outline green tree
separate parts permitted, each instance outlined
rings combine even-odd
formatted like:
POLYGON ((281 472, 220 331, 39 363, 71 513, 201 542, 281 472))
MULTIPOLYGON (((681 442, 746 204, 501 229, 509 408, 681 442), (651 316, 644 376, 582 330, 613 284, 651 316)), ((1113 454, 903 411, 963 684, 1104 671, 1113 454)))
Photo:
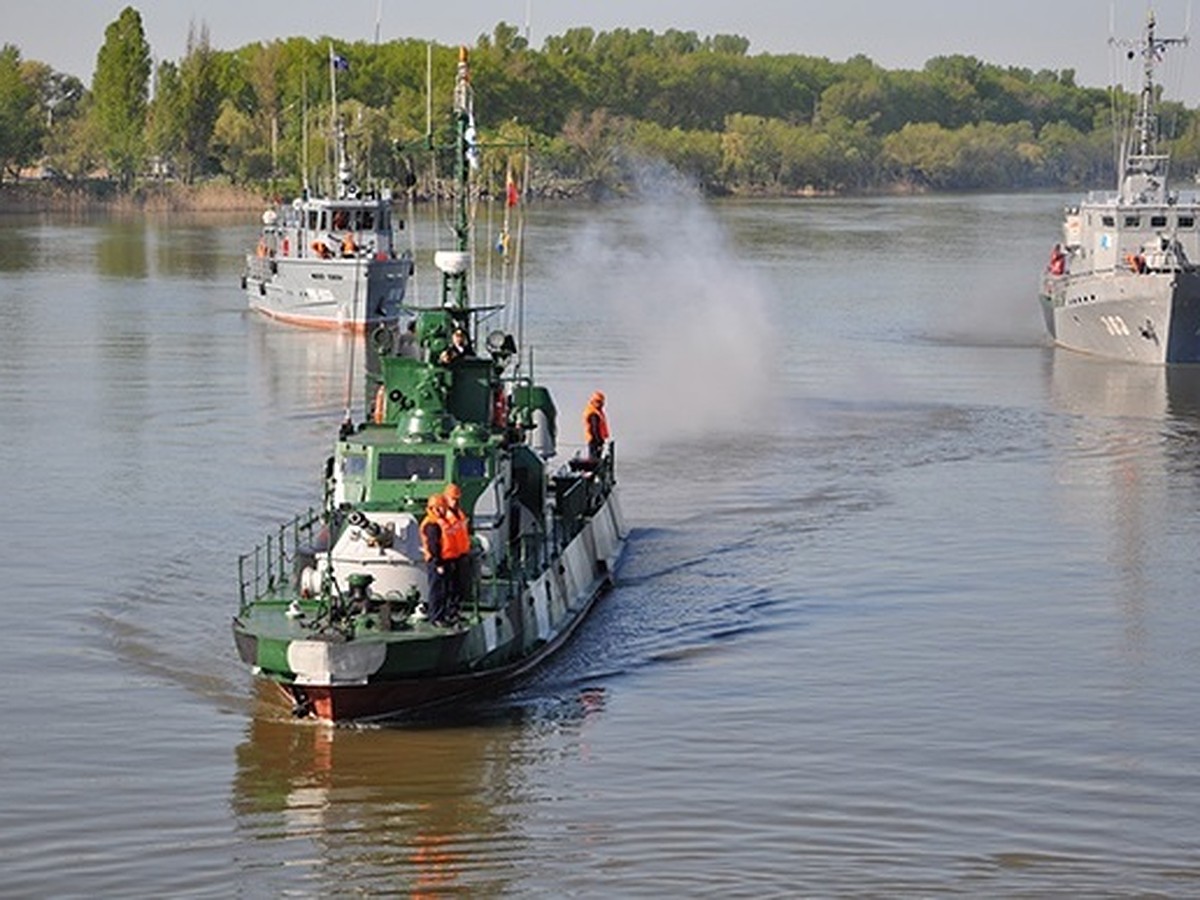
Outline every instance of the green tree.
POLYGON ((1114 177, 1114 157, 1110 139, 1101 132, 1082 132, 1067 122, 1054 122, 1044 126, 1038 136, 1039 159, 1038 164, 1042 184, 1049 186, 1065 186, 1077 188, 1093 185, 1113 183, 1114 177))
POLYGON ((899 131, 884 137, 880 162, 891 178, 898 182, 919 187, 946 188, 953 184, 958 141, 956 135, 936 123, 908 123, 899 131))
POLYGON ((571 174, 581 179, 594 196, 615 183, 618 171, 617 148, 620 143, 621 121, 609 115, 606 110, 598 109, 586 117, 577 111, 570 115, 562 130, 562 138, 571 150, 574 165, 571 174))
POLYGON ((0 50, 0 181, 7 170, 15 178, 20 169, 34 160, 38 154, 43 128, 38 109, 38 96, 32 81, 32 73, 23 72, 19 49, 7 43, 0 50))
POLYGON ((720 175, 722 159, 721 134, 710 131, 685 131, 677 127, 668 129, 652 122, 638 122, 631 128, 630 143, 632 148, 643 155, 652 156, 663 160, 703 189, 711 191, 720 187, 720 175))
POLYGON ((126 7, 105 31, 105 41, 98 53, 92 88, 95 104, 94 108, 103 141, 105 156, 123 188, 128 189, 140 168, 144 157, 149 78, 151 71, 150 49, 145 37, 140 14, 132 7, 126 7))
POLYGON ((164 61, 156 68, 154 98, 148 106, 147 137, 148 149, 159 161, 162 166, 174 169, 183 150, 185 126, 183 92, 178 66, 170 61, 164 61))
POLYGON ((72 180, 80 180, 88 177, 102 161, 99 149, 101 142, 96 118, 85 110, 79 115, 61 119, 56 118, 46 144, 46 161, 56 170, 72 180))
POLYGON ((211 138, 214 152, 222 158, 226 171, 238 182, 243 182, 255 177, 264 178, 270 175, 270 150, 264 147, 250 116, 227 99, 222 105, 211 138))
POLYGON ((180 174, 185 182, 191 183, 198 174, 204 174, 209 168, 210 143, 217 118, 220 111, 222 98, 218 89, 215 54, 210 45, 207 25, 202 24, 198 35, 189 27, 186 54, 179 67, 183 134, 180 174))

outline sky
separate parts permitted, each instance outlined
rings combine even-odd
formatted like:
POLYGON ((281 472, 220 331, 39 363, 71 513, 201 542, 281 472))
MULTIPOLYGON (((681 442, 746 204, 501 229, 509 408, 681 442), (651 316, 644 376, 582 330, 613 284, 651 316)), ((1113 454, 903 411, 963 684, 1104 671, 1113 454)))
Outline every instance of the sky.
MULTIPOLYGON (((431 3, 411 0, 66 0, 0 0, 0 44, 15 43, 24 59, 39 60, 90 83, 105 29, 128 4, 139 10, 154 59, 178 60, 183 56, 190 26, 207 26, 212 47, 228 51, 250 43, 295 36, 371 41, 404 38, 431 39, 443 44, 471 43, 501 20, 528 30, 532 46, 540 48, 545 38, 582 25, 601 31, 618 28, 695 31, 698 35, 737 34, 750 39, 750 53, 798 53, 842 61, 861 52, 886 69, 919 68, 934 55, 969 54, 989 63, 1035 69, 1075 69, 1077 84, 1101 88, 1122 76, 1107 43, 1111 33, 1120 38, 1137 36, 1150 5, 1144 0, 801 0, 444 0, 431 3)), ((1160 37, 1182 36, 1190 24, 1190 0, 1162 0, 1154 5, 1160 37)), ((1163 80, 1173 99, 1200 106, 1200 63, 1182 65, 1176 86, 1163 80)), ((1200 48, 1178 50, 1184 56, 1200 48)))

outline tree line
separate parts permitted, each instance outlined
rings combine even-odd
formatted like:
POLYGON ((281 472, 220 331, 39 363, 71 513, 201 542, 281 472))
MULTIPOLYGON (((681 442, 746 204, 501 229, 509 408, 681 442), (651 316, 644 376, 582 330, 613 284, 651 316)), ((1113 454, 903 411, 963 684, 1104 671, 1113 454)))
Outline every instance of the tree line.
MULTIPOLYGON (((906 190, 1073 188, 1114 183, 1113 128, 1132 112, 1135 98, 1120 90, 1076 85, 1074 72, 1002 67, 961 55, 935 57, 920 70, 885 70, 863 55, 841 62, 796 54, 749 54, 749 41, 737 35, 702 37, 691 31, 573 28, 534 49, 511 24, 502 22, 470 48, 477 122, 482 138, 531 147, 541 187, 600 194, 624 189, 638 160, 661 158, 709 193, 831 193, 906 190)), ((63 182, 82 183, 102 171, 123 191, 149 178, 171 178, 188 184, 214 179, 276 193, 329 180, 334 164, 331 139, 334 92, 353 158, 374 181, 401 183, 411 166, 402 149, 419 145, 429 130, 426 96, 433 96, 433 130, 444 128, 458 49, 413 39, 374 43, 293 37, 222 51, 211 47, 206 27, 191 28, 183 58, 153 63, 139 11, 129 6, 107 27, 90 86, 22 55, 12 43, 0 47, 0 181, 39 161, 63 182), (345 63, 331 84, 330 63, 334 56, 345 63)), ((1179 103, 1161 106, 1177 171, 1200 170, 1200 115, 1179 103)))

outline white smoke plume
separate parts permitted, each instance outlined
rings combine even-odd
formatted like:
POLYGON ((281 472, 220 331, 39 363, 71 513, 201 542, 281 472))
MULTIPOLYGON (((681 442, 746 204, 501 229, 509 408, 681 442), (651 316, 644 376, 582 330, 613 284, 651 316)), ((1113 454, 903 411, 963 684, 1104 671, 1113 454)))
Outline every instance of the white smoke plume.
POLYGON ((612 368, 620 372, 620 380, 607 388, 611 413, 620 430, 619 439, 625 450, 652 450, 664 444, 727 438, 769 413, 781 337, 772 329, 769 291, 749 265, 744 265, 712 210, 676 173, 661 165, 643 164, 634 171, 634 196, 611 206, 575 236, 565 258, 570 260, 571 280, 564 290, 587 293, 591 303, 603 305, 596 318, 613 330, 608 336, 612 368))

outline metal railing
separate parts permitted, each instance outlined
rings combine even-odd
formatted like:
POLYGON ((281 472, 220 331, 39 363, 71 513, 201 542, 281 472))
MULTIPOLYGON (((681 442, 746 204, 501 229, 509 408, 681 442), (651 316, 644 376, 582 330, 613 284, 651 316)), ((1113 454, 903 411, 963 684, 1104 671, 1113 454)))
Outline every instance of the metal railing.
POLYGON ((256 545, 251 552, 238 556, 239 602, 241 609, 275 591, 288 582, 293 575, 291 570, 299 556, 301 547, 312 547, 316 533, 324 521, 319 510, 310 507, 306 512, 300 514, 290 521, 280 526, 277 533, 270 533, 263 543, 256 545))

